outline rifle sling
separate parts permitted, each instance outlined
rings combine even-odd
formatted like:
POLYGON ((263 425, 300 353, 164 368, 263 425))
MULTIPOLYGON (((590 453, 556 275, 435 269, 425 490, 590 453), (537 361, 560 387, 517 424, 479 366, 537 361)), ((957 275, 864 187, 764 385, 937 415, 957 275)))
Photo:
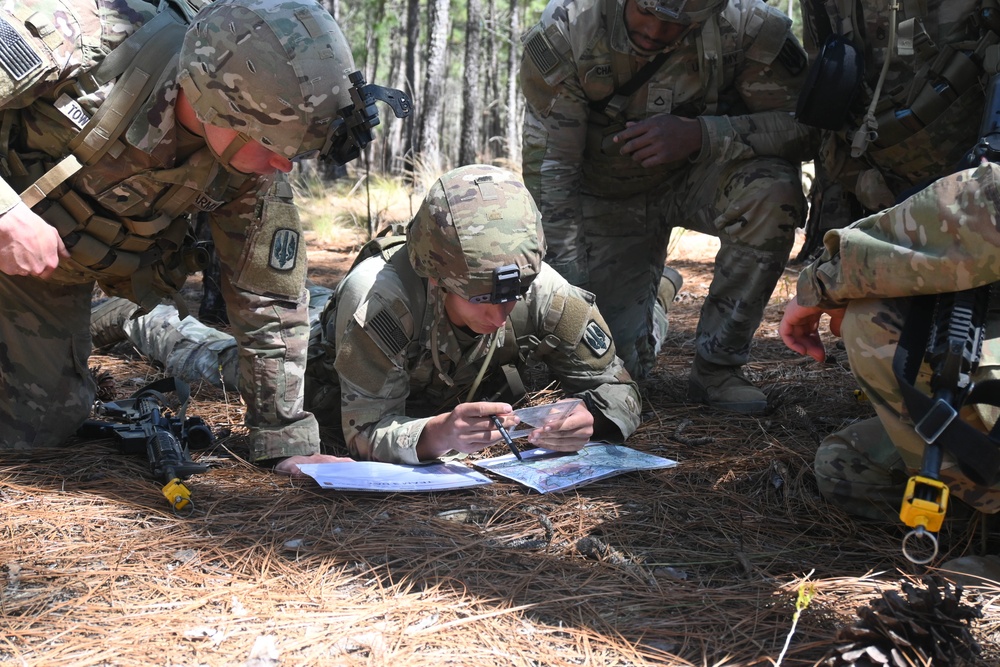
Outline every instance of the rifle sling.
MULTIPOLYGON (((915 425, 935 407, 936 400, 913 385, 922 363, 933 323, 936 295, 913 297, 910 311, 904 324, 893 360, 892 367, 903 397, 905 406, 915 425)), ((1000 421, 994 426, 989 434, 984 434, 960 418, 954 418, 933 442, 953 455, 963 473, 976 484, 990 486, 1000 480, 1000 421)), ((964 405, 982 404, 1000 406, 1000 380, 990 380, 975 385, 965 398, 964 405)))

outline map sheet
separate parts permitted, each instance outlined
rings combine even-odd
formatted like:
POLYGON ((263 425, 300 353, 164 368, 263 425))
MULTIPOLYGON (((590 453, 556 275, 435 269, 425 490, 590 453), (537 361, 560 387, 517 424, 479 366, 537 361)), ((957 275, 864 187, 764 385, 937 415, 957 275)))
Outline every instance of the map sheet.
POLYGON ((489 478, 460 463, 439 463, 417 466, 366 461, 345 461, 331 463, 299 465, 301 472, 311 477, 323 488, 347 491, 400 492, 426 492, 466 488, 492 484, 489 478))
POLYGON ((523 484, 541 493, 569 490, 594 481, 633 471, 667 468, 677 466, 677 461, 645 453, 620 445, 601 443, 590 443, 576 453, 564 453, 541 449, 535 449, 522 452, 523 461, 519 461, 511 454, 472 462, 476 467, 523 484))

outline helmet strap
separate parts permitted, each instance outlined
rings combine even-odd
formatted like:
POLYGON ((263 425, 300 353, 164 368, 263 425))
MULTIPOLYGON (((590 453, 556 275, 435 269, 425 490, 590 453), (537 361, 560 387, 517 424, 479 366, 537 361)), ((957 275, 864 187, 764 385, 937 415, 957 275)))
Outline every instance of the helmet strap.
POLYGON ((210 152, 218 163, 229 172, 244 175, 243 173, 232 167, 231 160, 237 152, 253 140, 243 133, 237 133, 225 150, 221 154, 216 151, 210 142, 206 141, 206 144, 210 152))

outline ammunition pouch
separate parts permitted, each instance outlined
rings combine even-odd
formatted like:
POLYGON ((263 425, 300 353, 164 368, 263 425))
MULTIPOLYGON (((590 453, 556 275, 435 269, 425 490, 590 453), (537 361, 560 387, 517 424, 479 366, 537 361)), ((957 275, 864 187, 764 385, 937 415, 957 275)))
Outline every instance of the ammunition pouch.
POLYGON ((119 218, 96 211, 76 192, 61 185, 34 208, 40 216, 57 230, 71 256, 62 261, 50 280, 57 283, 75 284, 88 280, 96 281, 108 295, 125 297, 149 311, 164 298, 172 298, 182 287, 188 274, 200 269, 207 257, 206 250, 198 246, 189 233, 187 217, 169 219, 162 215, 148 221, 119 218), (154 238, 144 234, 156 234, 154 238))
POLYGON ((795 116, 798 121, 821 129, 839 130, 851 119, 851 108, 864 83, 864 57, 855 44, 842 36, 831 33, 822 46, 818 56, 811 66, 798 99, 795 116))

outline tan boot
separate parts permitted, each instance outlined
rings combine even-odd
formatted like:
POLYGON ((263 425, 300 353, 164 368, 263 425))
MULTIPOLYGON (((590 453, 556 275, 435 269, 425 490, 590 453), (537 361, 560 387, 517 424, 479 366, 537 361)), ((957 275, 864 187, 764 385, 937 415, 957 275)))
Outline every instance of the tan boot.
POLYGON ((962 586, 982 586, 994 588, 1000 588, 1000 555, 987 555, 985 556, 968 556, 952 559, 942 564, 940 568, 944 577, 962 586))
POLYGON ((683 285, 683 278, 681 274, 668 266, 664 266, 659 283, 657 294, 657 301, 661 306, 665 312, 669 312, 670 306, 683 285))
POLYGON ((746 379, 741 366, 726 366, 714 364, 696 356, 690 375, 688 395, 690 400, 703 403, 719 409, 746 414, 761 414, 767 409, 767 400, 764 393, 746 379))

